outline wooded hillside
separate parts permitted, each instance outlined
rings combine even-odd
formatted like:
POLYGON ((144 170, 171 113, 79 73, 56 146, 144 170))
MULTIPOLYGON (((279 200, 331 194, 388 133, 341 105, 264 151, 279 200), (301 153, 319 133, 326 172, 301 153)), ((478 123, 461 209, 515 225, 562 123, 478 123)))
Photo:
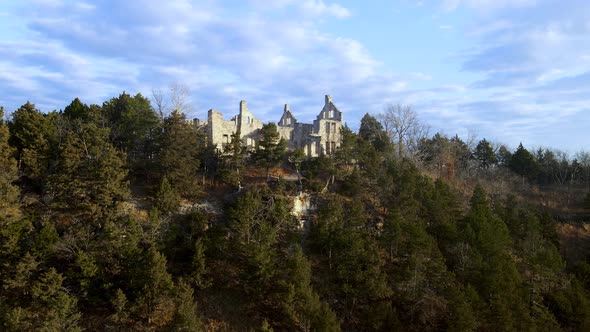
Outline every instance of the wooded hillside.
POLYGON ((43 113, 28 101, 0 125, 0 329, 8 331, 382 331, 590 331, 590 261, 582 254, 566 258, 558 230, 565 222, 590 222, 590 154, 581 152, 573 156, 547 148, 529 151, 522 144, 515 149, 484 140, 465 142, 457 136, 427 135, 418 122, 400 122, 403 108, 392 108, 380 116, 364 115, 358 133, 344 127, 342 143, 333 155, 308 160, 299 150, 287 151, 273 124, 265 125, 259 146, 249 152, 236 134, 223 155, 206 143, 206 134, 177 110, 168 113, 155 111, 146 97, 124 93, 99 105, 87 105, 76 99, 62 111, 43 113), (312 211, 303 221, 292 216, 293 199, 303 192, 311 199, 312 211))

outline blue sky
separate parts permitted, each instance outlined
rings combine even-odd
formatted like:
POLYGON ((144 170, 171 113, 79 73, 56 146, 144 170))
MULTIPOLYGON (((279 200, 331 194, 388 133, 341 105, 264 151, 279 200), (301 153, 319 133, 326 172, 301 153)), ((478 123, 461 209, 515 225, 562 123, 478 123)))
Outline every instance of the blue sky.
POLYGON ((363 113, 380 114, 388 103, 411 104, 422 120, 430 124, 432 135, 437 131, 466 138, 469 134, 515 147, 522 141, 528 147, 552 147, 573 153, 589 146, 590 117, 590 2, 586 0, 444 0, 438 1, 269 0, 134 1, 0 0, 0 103, 10 112, 30 99, 43 111, 62 109, 77 96, 87 103, 100 103, 124 91, 150 96, 152 89, 165 89, 174 81, 190 87, 191 117, 205 118, 208 108, 215 108, 229 117, 237 112, 239 101, 244 98, 253 112, 264 121, 278 121, 284 103, 289 103, 299 121, 311 121, 323 106, 324 94, 330 94, 352 128, 357 128, 363 113))

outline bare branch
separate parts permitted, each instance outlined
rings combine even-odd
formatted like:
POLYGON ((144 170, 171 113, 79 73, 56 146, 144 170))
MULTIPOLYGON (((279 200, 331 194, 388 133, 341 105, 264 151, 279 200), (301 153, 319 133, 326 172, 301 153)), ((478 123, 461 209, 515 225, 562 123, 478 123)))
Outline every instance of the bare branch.
POLYGON ((413 110, 411 105, 404 105, 398 104, 394 105, 390 104, 386 108, 383 114, 378 115, 382 124, 391 141, 392 141, 398 145, 398 156, 402 156, 406 151, 411 158, 417 150, 418 142, 423 138, 428 136, 429 126, 420 122, 415 111, 413 110))
POLYGON ((170 90, 170 97, 172 104, 172 109, 180 112, 185 113, 189 112, 193 107, 189 104, 190 90, 188 86, 184 84, 176 83, 172 83, 169 88, 170 90))
POLYGON ((152 101, 153 101, 157 111, 159 114, 162 119, 164 115, 164 114, 167 110, 167 104, 166 104, 164 92, 160 89, 152 89, 152 101))

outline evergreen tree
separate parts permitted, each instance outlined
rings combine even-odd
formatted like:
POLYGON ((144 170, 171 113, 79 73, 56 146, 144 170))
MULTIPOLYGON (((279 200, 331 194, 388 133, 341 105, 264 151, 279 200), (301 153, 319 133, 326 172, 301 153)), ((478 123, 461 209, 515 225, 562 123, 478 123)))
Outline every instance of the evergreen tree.
POLYGON ((160 187, 156 195, 156 206, 160 212, 169 213, 177 211, 180 206, 180 197, 172 187, 166 176, 164 176, 161 182, 160 187))
POLYGON ((129 193, 128 184, 126 180, 127 173, 125 155, 113 147, 108 140, 108 130, 98 128, 93 124, 82 124, 78 127, 68 130, 65 135, 58 154, 56 172, 48 178, 48 189, 54 200, 55 205, 60 208, 66 208, 77 211, 93 219, 103 216, 110 208, 114 207, 116 200, 128 197, 129 193))
POLYGON ((523 182, 526 177, 530 180, 535 178, 539 170, 539 167, 532 154, 528 150, 523 147, 522 143, 520 143, 517 149, 512 156, 510 163, 510 169, 519 175, 523 177, 523 182))
POLYGON ((17 158, 19 162, 20 168, 26 176, 38 182, 42 181, 51 168, 52 154, 56 139, 55 128, 52 124, 52 120, 56 114, 45 115, 35 108, 34 104, 28 102, 17 109, 12 115, 12 120, 9 124, 10 132, 10 144, 17 149, 17 158))
POLYGON ((531 327, 532 322, 526 301, 527 297, 523 287, 523 282, 509 253, 512 244, 508 229, 503 221, 491 211, 487 196, 482 187, 478 185, 475 189, 471 201, 471 208, 465 220, 462 232, 464 241, 468 244, 469 250, 465 267, 465 273, 458 274, 464 282, 472 284, 488 307, 484 313, 486 324, 490 326, 495 325, 497 329, 502 330, 527 329, 531 327))
POLYGON ((499 149, 497 154, 498 158, 498 163, 500 166, 509 167, 511 162, 512 156, 512 154, 505 145, 501 145, 499 149))
POLYGON ((382 125, 376 118, 366 113, 361 120, 359 131, 359 138, 364 142, 371 145, 378 151, 384 151, 389 144, 389 138, 384 130, 382 125))
MULTIPOLYGON (((17 167, 17 162, 13 157, 15 150, 8 144, 9 138, 9 131, 7 127, 4 123, 0 122, 0 218, 6 218, 10 216, 16 217, 20 214, 17 208, 16 209, 19 196, 19 188, 12 184, 18 178, 17 167)), ((2 110, 0 108, 0 120, 3 116, 2 110)))
POLYGON ((172 325, 171 331, 188 331, 193 332, 204 331, 204 327, 197 311, 197 306, 193 296, 193 291, 188 282, 180 280, 175 287, 176 301, 176 311, 172 325))
POLYGON ((200 193, 200 189, 197 183, 199 165, 198 152, 198 136, 195 128, 193 124, 187 120, 184 114, 174 110, 169 116, 164 119, 163 126, 163 131, 160 138, 160 163, 162 176, 166 176, 172 187, 179 195, 186 197, 194 197, 200 193))
POLYGON ((356 158, 357 142, 358 137, 348 126, 346 123, 342 128, 341 133, 342 140, 339 147, 337 149, 335 154, 335 158, 339 164, 347 166, 353 163, 356 158))
POLYGON ((210 284, 206 277, 207 268, 206 265, 205 246, 204 248, 203 240, 199 238, 195 242, 195 252, 193 257, 191 278, 197 287, 206 288, 210 284))
POLYGON ((167 271, 167 260, 153 245, 146 249, 142 256, 143 264, 142 271, 138 271, 139 283, 141 290, 141 294, 138 299, 137 313, 144 321, 147 327, 152 328, 161 328, 171 323, 173 318, 175 308, 172 297, 173 286, 172 277, 167 271))
MULTIPOLYGON (((20 259, 23 252, 22 244, 32 229, 32 225, 28 220, 24 218, 19 201, 20 191, 18 187, 13 184, 17 179, 18 175, 16 160, 12 157, 15 151, 8 143, 9 137, 9 132, 7 126, 2 122, 0 122, 0 284, 2 286, 2 281, 20 259)), ((0 119, 3 117, 2 110, 0 107, 0 119)), ((2 293, 0 286, 0 295, 2 293)))
POLYGON ((124 92, 117 97, 111 99, 103 103, 101 112, 105 119, 106 125, 111 129, 110 134, 111 139, 115 147, 126 153, 126 157, 133 176, 144 176, 151 169, 156 149, 156 138, 159 131, 159 119, 158 115, 151 106, 149 100, 138 93, 134 97, 124 92))
POLYGON ((480 167, 484 169, 488 169, 493 166, 497 163, 497 159, 496 154, 493 148, 490 143, 484 137, 478 144, 475 149, 474 154, 475 159, 479 162, 480 167))
POLYGON ((281 138, 276 126, 274 123, 267 123, 261 128, 259 133, 260 137, 255 153, 256 158, 266 169, 266 175, 267 181, 270 180, 270 168, 275 166, 282 161, 285 156, 286 148, 286 141, 281 138))
POLYGON ((285 290, 279 295, 283 312, 288 318, 290 328, 296 328, 303 331, 340 331, 339 323, 336 316, 329 307, 327 303, 321 301, 318 295, 313 289, 311 283, 311 265, 304 255, 301 248, 297 246, 293 252, 287 258, 287 265, 284 271, 285 275, 280 282, 285 290))
POLYGON ((242 175, 241 172, 245 165, 245 160, 247 153, 247 147, 243 143, 239 129, 237 132, 231 135, 231 141, 225 149, 225 154, 223 158, 225 161, 225 168, 221 170, 222 177, 224 181, 237 187, 239 192, 241 188, 242 175))

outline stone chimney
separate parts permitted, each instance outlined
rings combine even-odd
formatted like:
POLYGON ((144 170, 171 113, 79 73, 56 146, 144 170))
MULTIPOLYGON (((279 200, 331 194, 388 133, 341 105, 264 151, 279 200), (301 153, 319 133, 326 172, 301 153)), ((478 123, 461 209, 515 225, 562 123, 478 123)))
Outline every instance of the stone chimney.
POLYGON ((284 112, 290 112, 290 108, 289 104, 285 104, 284 108, 284 112))
POLYGON ((241 100, 240 102, 240 106, 239 111, 240 109, 240 113, 241 115, 242 111, 248 111, 247 104, 245 100, 241 100))
POLYGON ((325 105, 330 105, 328 104, 332 103, 332 99, 330 95, 325 95, 325 105))

